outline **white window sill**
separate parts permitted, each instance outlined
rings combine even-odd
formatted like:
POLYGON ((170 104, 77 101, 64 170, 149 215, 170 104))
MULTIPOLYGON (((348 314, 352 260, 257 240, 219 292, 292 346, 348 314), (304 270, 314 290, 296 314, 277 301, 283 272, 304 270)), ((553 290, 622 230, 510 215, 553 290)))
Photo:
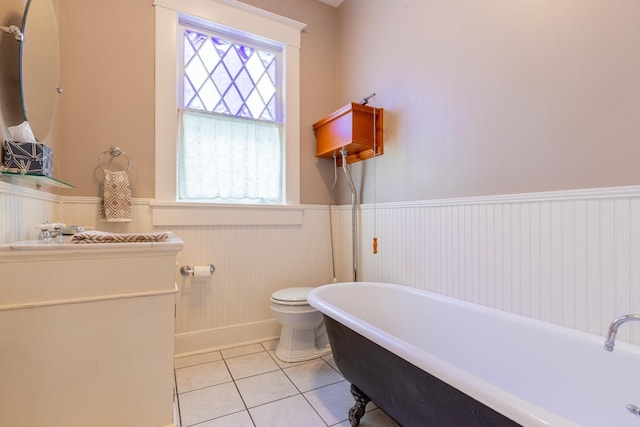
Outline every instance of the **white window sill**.
POLYGON ((224 205, 220 204, 163 202, 152 201, 151 205, 153 226, 196 226, 219 225, 229 226, 246 225, 302 225, 303 221, 304 210, 303 206, 235 205, 224 205))

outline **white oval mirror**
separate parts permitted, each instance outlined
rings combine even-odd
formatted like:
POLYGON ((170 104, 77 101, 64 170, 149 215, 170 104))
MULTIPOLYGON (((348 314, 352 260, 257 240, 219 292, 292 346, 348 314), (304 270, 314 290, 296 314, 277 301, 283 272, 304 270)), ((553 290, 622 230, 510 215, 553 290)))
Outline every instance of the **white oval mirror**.
POLYGON ((22 106, 25 119, 28 121, 37 140, 41 141, 45 139, 49 133, 53 119, 59 87, 59 51, 58 28, 54 9, 50 0, 29 0, 26 5, 22 25, 22 32, 24 36, 20 51, 20 75, 22 106))

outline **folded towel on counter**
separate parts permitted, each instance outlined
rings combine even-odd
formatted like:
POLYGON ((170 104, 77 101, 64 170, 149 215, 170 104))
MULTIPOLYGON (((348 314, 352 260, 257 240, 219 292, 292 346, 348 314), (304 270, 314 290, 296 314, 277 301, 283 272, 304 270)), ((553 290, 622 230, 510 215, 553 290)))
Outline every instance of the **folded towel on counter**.
POLYGON ((171 233, 169 232, 141 233, 113 233, 98 231, 84 231, 86 232, 77 233, 72 236, 71 241, 73 243, 120 243, 143 242, 157 242, 167 240, 171 233))
POLYGON ((104 171, 104 180, 102 188, 102 195, 99 213, 99 218, 107 222, 131 222, 131 194, 128 176, 126 171, 113 171, 106 169, 104 171))

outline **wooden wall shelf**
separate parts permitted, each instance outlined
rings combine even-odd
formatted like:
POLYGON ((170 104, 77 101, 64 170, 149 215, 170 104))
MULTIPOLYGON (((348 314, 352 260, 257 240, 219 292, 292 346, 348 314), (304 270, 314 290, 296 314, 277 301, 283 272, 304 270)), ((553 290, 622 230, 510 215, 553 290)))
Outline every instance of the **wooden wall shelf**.
POLYGON ((347 151, 347 163, 353 163, 383 154, 383 109, 355 103, 351 103, 313 124, 317 142, 316 157, 327 158, 333 158, 334 152, 338 157, 338 165, 342 163, 340 152, 343 148, 347 151))

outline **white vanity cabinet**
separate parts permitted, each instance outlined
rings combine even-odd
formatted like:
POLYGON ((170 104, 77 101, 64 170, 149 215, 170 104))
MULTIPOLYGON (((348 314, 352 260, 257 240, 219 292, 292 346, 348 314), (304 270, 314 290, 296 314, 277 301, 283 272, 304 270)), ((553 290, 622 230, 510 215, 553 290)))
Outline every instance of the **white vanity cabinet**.
POLYGON ((173 235, 168 241, 153 243, 51 244, 25 242, 0 246, 0 426, 131 427, 173 426, 174 377, 173 373, 176 254, 182 249, 184 243, 173 235))

